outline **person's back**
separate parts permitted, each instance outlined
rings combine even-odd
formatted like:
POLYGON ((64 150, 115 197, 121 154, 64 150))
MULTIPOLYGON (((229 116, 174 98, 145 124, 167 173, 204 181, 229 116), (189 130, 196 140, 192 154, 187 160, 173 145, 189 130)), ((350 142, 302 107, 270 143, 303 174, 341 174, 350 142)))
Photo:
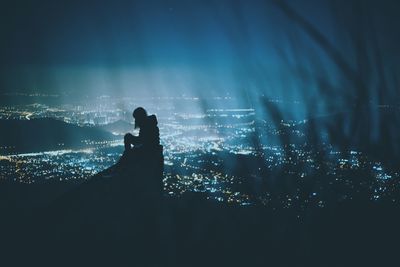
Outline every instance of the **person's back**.
POLYGON ((140 128, 139 135, 139 143, 143 148, 145 150, 151 150, 159 148, 160 144, 159 131, 157 119, 155 115, 151 115, 146 117, 146 118, 143 122, 140 128))
POLYGON ((142 166, 148 173, 152 173, 151 177, 147 177, 147 179, 142 180, 142 189, 143 193, 153 195, 153 197, 161 194, 162 190, 162 180, 164 160, 163 155, 163 150, 160 144, 159 129, 157 125, 158 124, 157 119, 155 115, 149 115, 151 116, 146 116, 146 119, 142 123, 140 127, 139 136, 140 147, 139 148, 143 157, 141 162, 142 166))

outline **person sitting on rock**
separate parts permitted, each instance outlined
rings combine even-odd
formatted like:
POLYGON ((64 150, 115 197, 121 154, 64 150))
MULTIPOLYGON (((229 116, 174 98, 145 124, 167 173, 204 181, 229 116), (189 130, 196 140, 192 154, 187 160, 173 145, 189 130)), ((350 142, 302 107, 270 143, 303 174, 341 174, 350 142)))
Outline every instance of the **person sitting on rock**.
POLYGON ((133 115, 135 122, 135 128, 139 128, 139 134, 136 136, 130 133, 125 134, 124 139, 125 150, 119 161, 113 166, 104 171, 102 177, 113 177, 120 178, 121 186, 129 188, 136 188, 135 196, 151 196, 154 200, 162 196, 163 188, 163 172, 164 166, 163 147, 160 143, 159 131, 157 119, 155 115, 148 116, 145 108, 139 107, 134 110, 133 115))
POLYGON ((135 136, 128 132, 124 137, 125 151, 129 151, 136 148, 143 150, 152 150, 159 147, 160 143, 158 123, 155 115, 148 116, 146 111, 143 107, 139 107, 134 110, 133 115, 134 120, 135 118, 135 128, 140 128, 139 135, 135 136))
POLYGON ((138 136, 134 136, 133 134, 129 133, 125 134, 124 138, 124 142, 125 150, 121 158, 116 167, 119 169, 126 169, 138 164, 139 162, 145 164, 140 167, 145 167, 146 164, 148 165, 156 160, 156 157, 162 156, 162 147, 160 144, 159 131, 157 119, 155 115, 148 116, 146 111, 143 107, 139 107, 134 110, 133 115, 135 122, 135 129, 140 128, 138 136))

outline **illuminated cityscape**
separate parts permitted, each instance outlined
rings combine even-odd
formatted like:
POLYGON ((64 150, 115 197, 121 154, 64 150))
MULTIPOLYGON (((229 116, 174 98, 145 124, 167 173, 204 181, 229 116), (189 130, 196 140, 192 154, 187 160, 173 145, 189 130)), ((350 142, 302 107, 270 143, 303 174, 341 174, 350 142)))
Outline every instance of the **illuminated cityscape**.
POLYGON ((386 167, 384 163, 373 159, 361 151, 338 151, 327 142, 317 151, 307 144, 307 119, 281 121, 279 125, 258 118, 256 109, 248 107, 235 107, 229 102, 234 102, 233 98, 226 96, 213 98, 215 105, 203 112, 195 108, 202 99, 195 97, 181 97, 159 98, 139 99, 102 96, 90 102, 73 104, 51 105, 40 103, 16 106, 3 106, 0 110, 0 120, 31 120, 49 118, 60 120, 65 123, 109 131, 115 138, 111 140, 81 140, 81 146, 73 149, 59 143, 60 149, 55 150, 20 153, 13 151, 15 147, 3 145, 0 149, 0 179, 11 180, 27 184, 54 181, 67 181, 79 183, 104 170, 116 163, 123 152, 122 134, 133 130, 130 107, 144 105, 158 117, 165 160, 164 177, 164 195, 178 197, 187 193, 199 193, 208 199, 238 205, 270 205, 286 208, 294 207, 305 210, 308 205, 315 205, 322 208, 334 201, 352 200, 361 196, 366 197, 371 201, 389 200, 395 202, 400 188, 400 172, 393 166, 386 167), (280 137, 288 134, 293 137, 293 143, 282 145, 277 141, 280 137), (292 188, 277 194, 283 180, 291 182, 292 188), (186 110, 179 110, 178 106, 193 107, 186 110), (224 109, 217 106, 233 106, 224 109))

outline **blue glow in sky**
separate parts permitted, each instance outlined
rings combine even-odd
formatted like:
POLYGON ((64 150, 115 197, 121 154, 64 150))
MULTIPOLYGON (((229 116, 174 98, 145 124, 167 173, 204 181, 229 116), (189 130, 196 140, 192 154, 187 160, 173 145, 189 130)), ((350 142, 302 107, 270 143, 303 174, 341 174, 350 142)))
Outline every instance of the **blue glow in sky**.
MULTIPOLYGON (((4 5, 1 12, 1 23, 2 41, 0 45, 1 71, 0 92, 27 91, 64 92, 94 95, 108 94, 117 95, 202 95, 206 94, 221 95, 228 93, 242 97, 263 94, 273 97, 293 99, 303 99, 315 95, 315 78, 317 74, 335 85, 343 85, 335 65, 322 49, 296 23, 286 16, 273 1, 212 1, 152 1, 14 1, 4 5), (306 79, 312 75, 313 83, 306 79)), ((289 5, 317 28, 343 55, 353 67, 358 68, 357 55, 354 51, 352 35, 355 31, 365 31, 360 37, 370 41, 370 32, 374 33, 380 48, 382 61, 396 74, 399 67, 393 65, 399 55, 395 44, 399 39, 399 32, 394 26, 398 16, 395 11, 396 1, 361 1, 326 1, 304 0, 300 1, 288 1, 289 5)))

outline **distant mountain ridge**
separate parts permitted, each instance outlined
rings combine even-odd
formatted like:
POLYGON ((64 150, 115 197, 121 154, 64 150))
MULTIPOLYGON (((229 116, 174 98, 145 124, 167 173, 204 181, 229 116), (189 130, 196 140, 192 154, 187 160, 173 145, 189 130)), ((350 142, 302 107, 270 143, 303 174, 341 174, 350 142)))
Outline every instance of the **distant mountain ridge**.
POLYGON ((89 127, 83 127, 48 118, 43 119, 23 120, 0 120, 0 147, 11 147, 10 149, 6 150, 3 148, 2 152, 38 152, 48 150, 67 148, 78 148, 84 146, 83 140, 102 141, 115 139, 116 137, 102 129, 89 127))
POLYGON ((123 120, 119 120, 105 125, 103 125, 99 127, 98 128, 105 131, 116 134, 123 135, 128 132, 130 132, 134 129, 134 125, 123 120))

